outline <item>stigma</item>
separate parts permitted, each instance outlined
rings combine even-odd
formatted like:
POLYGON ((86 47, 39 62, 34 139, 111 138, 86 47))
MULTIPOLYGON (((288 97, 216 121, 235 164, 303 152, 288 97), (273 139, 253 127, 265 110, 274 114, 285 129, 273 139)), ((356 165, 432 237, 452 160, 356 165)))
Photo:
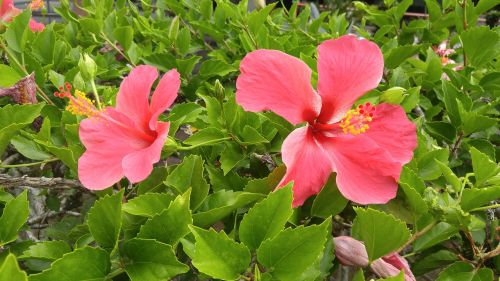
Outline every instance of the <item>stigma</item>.
POLYGON ((59 88, 60 92, 55 91, 54 96, 61 98, 69 98, 69 103, 65 109, 74 115, 79 115, 89 117, 94 117, 100 114, 102 112, 96 108, 93 103, 82 91, 76 90, 74 91, 74 95, 71 94, 71 86, 69 83, 65 83, 65 88, 61 87, 59 88))
POLYGON ((368 102, 365 104, 360 104, 357 108, 349 110, 346 114, 344 118, 340 121, 339 126, 344 134, 358 135, 366 132, 369 128, 369 124, 373 119, 375 111, 375 107, 368 102))

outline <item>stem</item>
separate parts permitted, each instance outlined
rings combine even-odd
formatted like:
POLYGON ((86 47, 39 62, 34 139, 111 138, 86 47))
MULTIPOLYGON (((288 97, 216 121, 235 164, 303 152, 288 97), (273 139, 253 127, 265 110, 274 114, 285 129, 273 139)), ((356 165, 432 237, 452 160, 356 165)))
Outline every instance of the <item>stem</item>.
POLYGON ((91 85, 93 90, 94 96, 96 103, 98 109, 101 110, 102 108, 100 101, 99 95, 96 87, 94 79, 91 79, 91 85))
POLYGON ((495 249, 489 252, 482 254, 479 255, 479 256, 483 261, 487 259, 492 258, 498 255, 500 255, 500 245, 498 245, 495 249))
MULTIPOLYGON (((467 30, 468 26, 466 13, 467 1, 468 0, 462 0, 461 7, 462 5, 463 13, 463 27, 464 31, 467 30)), ((463 44, 462 42, 463 56, 463 64, 465 68, 467 65, 467 59, 465 51, 465 48, 463 48, 463 44)))
POLYGON ((434 221, 428 225, 418 232, 417 232, 414 234, 412 236, 404 245, 399 248, 396 252, 400 252, 401 251, 409 245, 411 244, 417 239, 422 236, 434 227, 434 226, 438 222, 434 221))
POLYGON ((500 204, 496 204, 492 205, 486 206, 475 208, 468 211, 470 212, 479 211, 484 210, 496 208, 500 208, 500 204))
MULTIPOLYGON (((23 71, 25 75, 29 75, 28 71, 27 70, 24 66, 24 64, 21 64, 17 59, 4 44, 2 40, 0 40, 0 48, 2 48, 7 54, 9 58, 10 59, 23 71)), ((50 99, 36 83, 35 83, 37 91, 42 98, 42 99, 49 104, 54 105, 54 104, 50 99)))
POLYGON ((195 145, 187 147, 183 146, 177 146, 177 148, 176 149, 180 151, 185 151, 194 149, 202 146, 206 146, 216 144, 227 140, 231 140, 233 138, 229 137, 225 137, 225 138, 209 141, 195 145))
MULTIPOLYGON (((123 52, 108 38, 107 37, 102 31, 100 34, 103 39, 111 46, 122 56, 134 67, 136 67, 136 66, 127 55, 123 52)), ((97 40, 93 39, 97 42, 97 40)))
POLYGON ((49 159, 37 162, 29 163, 20 164, 8 165, 1 165, 0 163, 0 168, 11 168, 26 167, 38 165, 53 162, 58 160, 60 159, 54 158, 50 159, 49 159))
POLYGON ((462 131, 460 131, 460 132, 457 139, 453 145, 452 149, 451 150, 452 154, 454 158, 457 158, 458 155, 457 155, 459 147, 460 147, 462 140, 464 136, 464 132, 462 131))
POLYGON ((107 280, 111 280, 115 277, 125 272, 126 271, 122 268, 119 268, 115 270, 107 275, 106 278, 107 280))

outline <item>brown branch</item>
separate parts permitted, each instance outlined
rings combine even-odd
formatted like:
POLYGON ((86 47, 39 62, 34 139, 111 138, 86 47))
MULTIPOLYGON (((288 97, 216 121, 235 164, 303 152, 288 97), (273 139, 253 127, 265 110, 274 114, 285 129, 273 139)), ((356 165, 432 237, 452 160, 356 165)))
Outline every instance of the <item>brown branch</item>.
POLYGON ((24 176, 22 177, 14 177, 4 174, 0 174, 0 187, 8 188, 12 188, 22 186, 27 186, 35 188, 43 188, 60 189, 83 188, 83 185, 79 181, 75 180, 60 178, 33 177, 24 176))
POLYGON ((480 257, 483 261, 496 256, 500 255, 500 245, 498 245, 495 249, 489 252, 482 254, 479 255, 480 257))

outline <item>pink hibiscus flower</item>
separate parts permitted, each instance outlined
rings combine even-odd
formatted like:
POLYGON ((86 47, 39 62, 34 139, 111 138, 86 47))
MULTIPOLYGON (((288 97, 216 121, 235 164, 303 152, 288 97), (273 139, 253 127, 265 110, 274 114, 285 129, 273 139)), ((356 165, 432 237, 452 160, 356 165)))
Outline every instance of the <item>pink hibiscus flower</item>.
MULTIPOLYGON (((3 22, 8 22, 10 21, 22 11, 14 6, 13 1, 14 0, 3 0, 0 9, 0 23, 3 22)), ((43 31, 45 27, 45 25, 36 21, 32 19, 31 19, 29 23, 29 25, 30 29, 34 32, 43 31)))
POLYGON ((354 102, 368 91, 376 87, 381 80, 383 69, 383 56, 378 46, 370 41, 358 39, 351 34, 337 39, 324 41, 318 48, 318 92, 311 85, 311 69, 301 60, 276 50, 258 50, 247 54, 240 64, 241 75, 237 79, 236 101, 246 110, 253 111, 271 110, 295 125, 307 121, 307 125, 294 130, 286 139, 282 146, 282 159, 288 169, 278 188, 294 180, 294 206, 302 205, 307 198, 318 193, 332 172, 338 173, 336 179, 339 190, 345 197, 357 203, 364 204, 385 203, 396 196, 397 183, 403 165, 411 160, 416 143, 416 126, 408 120, 404 111, 400 106, 387 104, 372 105, 368 103, 351 110, 354 102))
POLYGON ((84 93, 77 91, 75 98, 67 92, 55 94, 61 97, 68 97, 70 101, 67 109, 75 114, 86 115, 90 117, 80 122, 79 135, 82 142, 87 149, 78 162, 78 175, 81 182, 87 189, 98 190, 107 188, 120 180, 124 176, 134 183, 144 180, 152 172, 153 164, 159 161, 162 148, 168 135, 169 123, 158 121, 158 117, 171 105, 177 96, 180 85, 179 73, 174 69, 169 71, 160 79, 159 83, 149 101, 151 87, 158 77, 156 68, 143 65, 134 68, 121 84, 117 99, 115 108, 109 107, 101 111, 96 109, 84 93))

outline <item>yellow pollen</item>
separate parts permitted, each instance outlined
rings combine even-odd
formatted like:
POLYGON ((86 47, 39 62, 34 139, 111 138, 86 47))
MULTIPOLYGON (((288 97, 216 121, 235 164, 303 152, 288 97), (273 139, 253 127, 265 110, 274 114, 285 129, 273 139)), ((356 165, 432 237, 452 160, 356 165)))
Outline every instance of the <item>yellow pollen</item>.
POLYGON ((44 7, 44 3, 43 0, 34 0, 30 3, 29 8, 30 6, 31 10, 35 11, 40 9, 44 7))
POLYGON ((69 112, 75 115, 80 115, 90 117, 92 117, 100 113, 100 112, 94 105, 90 99, 82 92, 78 90, 75 90, 75 95, 73 96, 69 95, 65 96, 69 98, 69 102, 66 108, 69 112))
POLYGON ((358 135, 366 132, 369 128, 369 124, 373 119, 373 115, 375 111, 375 107, 368 103, 364 104, 366 105, 361 105, 354 109, 349 110, 339 124, 344 134, 358 135))

